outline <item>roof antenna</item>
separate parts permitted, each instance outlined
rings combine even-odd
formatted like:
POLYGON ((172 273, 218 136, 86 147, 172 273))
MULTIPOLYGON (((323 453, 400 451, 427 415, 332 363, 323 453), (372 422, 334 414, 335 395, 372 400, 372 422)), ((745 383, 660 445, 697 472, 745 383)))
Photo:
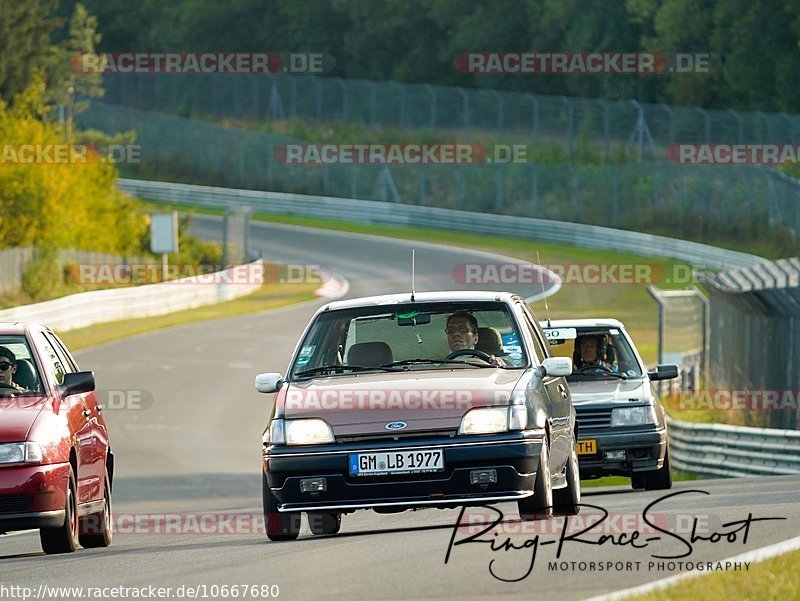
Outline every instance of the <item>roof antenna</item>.
MULTIPOLYGON (((542 287, 543 293, 547 292, 544 285, 543 271, 544 273, 544 266, 542 266, 538 248, 537 250, 537 260, 538 266, 542 269, 539 271, 540 275, 540 280, 542 287)), ((545 294, 544 300, 547 316, 547 327, 550 328, 552 327, 551 320, 547 298, 545 294)))
POLYGON ((410 297, 411 302, 415 302, 415 250, 416 249, 412 248, 411 283, 411 299, 410 297))

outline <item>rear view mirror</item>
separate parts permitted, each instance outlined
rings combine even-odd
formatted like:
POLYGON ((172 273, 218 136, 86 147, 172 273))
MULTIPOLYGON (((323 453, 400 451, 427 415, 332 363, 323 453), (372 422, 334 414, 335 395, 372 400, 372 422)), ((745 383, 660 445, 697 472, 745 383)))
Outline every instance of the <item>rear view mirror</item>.
POLYGON ((398 313, 397 318, 397 322, 399 326, 412 326, 429 324, 431 321, 431 314, 419 313, 415 315, 407 314, 402 315, 398 313))
POLYGON ((655 372, 648 372, 648 375, 651 381, 667 380, 677 378, 679 374, 677 365, 673 364, 658 364, 655 372))
POLYGON ((83 371, 64 374, 63 382, 59 388, 62 397, 94 391, 96 386, 93 371, 83 371))

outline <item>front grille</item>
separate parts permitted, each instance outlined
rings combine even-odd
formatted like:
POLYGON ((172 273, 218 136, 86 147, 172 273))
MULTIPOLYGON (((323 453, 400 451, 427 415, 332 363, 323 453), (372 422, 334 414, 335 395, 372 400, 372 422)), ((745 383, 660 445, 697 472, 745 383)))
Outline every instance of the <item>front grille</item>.
POLYGON ((583 435, 584 433, 597 431, 609 428, 611 424, 611 418, 612 408, 584 408, 577 406, 575 407, 579 428, 579 435, 583 435))
POLYGON ((0 513, 15 513, 27 511, 33 504, 33 496, 25 495, 11 495, 7 496, 0 496, 0 513))
POLYGON ((441 430, 437 431, 428 431, 400 433, 374 434, 344 437, 336 437, 336 443, 372 442, 389 441, 393 442, 396 441, 423 438, 442 438, 453 437, 457 434, 457 430, 441 430))

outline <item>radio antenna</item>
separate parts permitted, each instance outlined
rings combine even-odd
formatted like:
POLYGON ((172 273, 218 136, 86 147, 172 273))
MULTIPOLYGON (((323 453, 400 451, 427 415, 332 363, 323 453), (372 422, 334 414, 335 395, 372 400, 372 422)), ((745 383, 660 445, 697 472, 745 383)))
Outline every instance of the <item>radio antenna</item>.
MULTIPOLYGON (((539 273, 540 275, 540 281, 542 286, 543 294, 546 292, 543 275, 545 267, 541 263, 540 254, 538 248, 536 252, 537 256, 537 262, 540 269, 539 273)), ((547 328, 553 327, 551 325, 551 320, 547 298, 547 295, 545 294, 544 299, 547 317, 547 328)))
POLYGON ((411 302, 415 302, 415 249, 412 248, 411 267, 411 302))

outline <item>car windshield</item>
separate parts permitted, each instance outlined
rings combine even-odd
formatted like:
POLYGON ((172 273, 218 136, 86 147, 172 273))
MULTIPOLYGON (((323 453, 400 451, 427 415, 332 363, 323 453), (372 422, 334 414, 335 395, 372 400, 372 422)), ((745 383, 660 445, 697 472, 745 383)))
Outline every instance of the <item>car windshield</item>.
MULTIPOLYGON (((14 355, 16 362, 16 368, 11 374, 10 380, 12 384, 23 389, 21 393, 17 390, 13 390, 7 385, 0 386, 0 396, 10 391, 15 394, 41 394, 40 380, 35 362, 31 355, 30 349, 24 336, 0 336, 0 347, 7 349, 14 355)), ((8 362, 7 358, 0 355, 0 362, 8 362)), ((7 379, 2 379, 3 384, 7 383, 7 379)))
POLYGON ((573 358, 573 373, 567 379, 572 382, 586 380, 617 379, 637 378, 642 376, 640 365, 632 348, 621 329, 613 327, 584 327, 570 328, 560 328, 562 338, 554 338, 548 333, 551 355, 573 358))
POLYGON ((305 336, 293 361, 291 375, 298 378, 346 374, 363 371, 482 368, 494 367, 515 368, 527 365, 528 359, 520 340, 518 328, 507 305, 499 302, 466 303, 425 303, 373 306, 324 312, 318 316, 305 336), (454 314, 461 316, 453 319, 448 328, 448 317, 454 314), (450 343, 456 341, 456 351, 451 350, 450 343), (485 361, 487 356, 499 359, 492 362, 485 361), (469 315, 478 323, 476 332, 471 319, 469 315))

